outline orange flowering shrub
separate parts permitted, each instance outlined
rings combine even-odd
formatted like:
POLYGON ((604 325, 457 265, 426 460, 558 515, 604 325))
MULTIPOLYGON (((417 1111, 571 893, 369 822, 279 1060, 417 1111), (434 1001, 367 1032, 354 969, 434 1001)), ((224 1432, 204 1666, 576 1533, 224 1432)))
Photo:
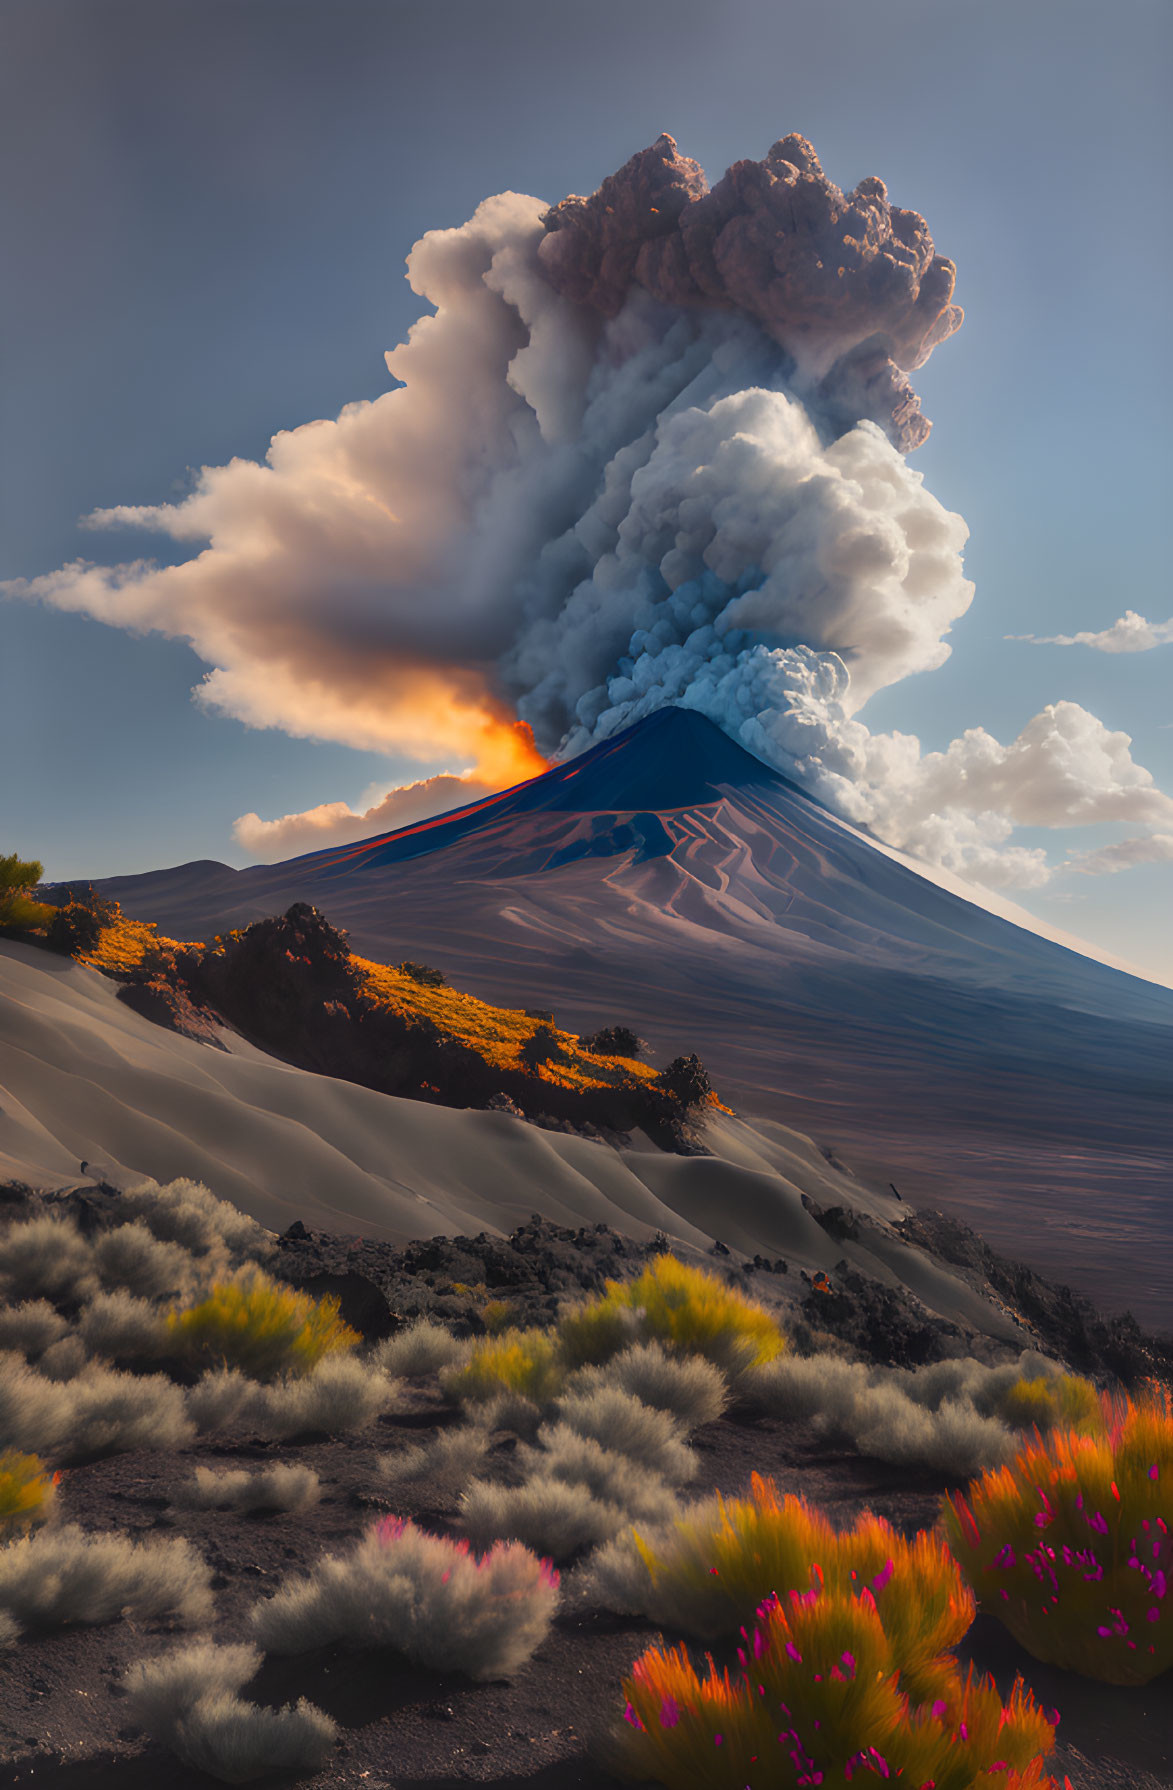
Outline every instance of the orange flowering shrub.
POLYGON ((1173 1666, 1173 1543, 1173 1410, 1167 1393, 1138 1404, 1105 1402, 1103 1431, 1090 1435, 1060 1428, 1027 1444, 1008 1467, 986 1473, 964 1494, 946 1496, 942 1513, 945 1532, 964 1573, 981 1601, 1036 1658, 1115 1684, 1144 1684, 1173 1666))
POLYGON ((773 1481, 753 1474, 748 1497, 715 1497, 690 1507, 675 1521, 641 1533, 631 1529, 596 1554, 590 1581, 593 1596, 606 1607, 647 1617, 660 1626, 705 1639, 736 1634, 746 1615, 769 1596, 824 1589, 833 1594, 851 1594, 869 1585, 889 1634, 921 1696, 930 1696, 939 1678, 938 1657, 964 1635, 973 1620, 976 1605, 941 1537, 922 1531, 910 1542, 882 1518, 866 1512, 851 1529, 837 1532, 822 1512, 793 1495, 781 1496, 773 1481))
MULTIPOLYGON (((892 1778, 919 1790, 1045 1790, 1056 1790, 1040 1758, 1053 1746, 1054 1726, 1018 1680, 1004 1706, 991 1679, 962 1675, 950 1654, 931 1693, 912 1687, 904 1644, 869 1586, 857 1592, 826 1589, 769 1597, 758 1609, 752 1631, 743 1630, 737 1671, 719 1671, 710 1657, 702 1678, 684 1648, 651 1648, 636 1661, 623 1687, 627 1708, 600 1748, 611 1769, 634 1781, 652 1780, 676 1790, 796 1790, 800 1786, 838 1787, 892 1778)), ((887 1564, 882 1590, 888 1611, 904 1610, 900 1634, 915 1633, 917 1585, 887 1564)))

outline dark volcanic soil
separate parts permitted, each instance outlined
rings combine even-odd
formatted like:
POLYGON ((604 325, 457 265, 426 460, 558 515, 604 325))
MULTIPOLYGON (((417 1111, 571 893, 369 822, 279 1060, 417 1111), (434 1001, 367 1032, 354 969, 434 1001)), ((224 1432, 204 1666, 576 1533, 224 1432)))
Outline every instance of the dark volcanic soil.
MULTIPOLYGON (((331 1649, 290 1659, 269 1659, 245 1694, 273 1705, 307 1696, 336 1718, 343 1738, 327 1768, 310 1781, 317 1790, 367 1784, 375 1790, 435 1790, 466 1783, 553 1790, 613 1784, 586 1753, 590 1734, 617 1708, 619 1679, 654 1633, 645 1625, 585 1610, 572 1573, 566 1576, 564 1606, 548 1641, 512 1684, 481 1685, 407 1667, 392 1655, 331 1649)), ((391 1509, 417 1516, 431 1529, 449 1529, 455 1501, 426 1491, 406 1500, 389 1498, 374 1457, 453 1419, 434 1394, 416 1393, 403 1401, 414 1407, 380 1422, 360 1437, 294 1447, 230 1438, 171 1456, 139 1453, 68 1470, 61 1478, 62 1513, 89 1528, 187 1535, 217 1572, 216 1639, 247 1639, 246 1613, 286 1572, 311 1565, 323 1551, 345 1549, 371 1519, 391 1509), (201 1465, 254 1467, 276 1458, 310 1464, 323 1478, 324 1501, 306 1514, 248 1517, 170 1509, 169 1490, 201 1465)), ((179 1636, 169 1623, 124 1623, 24 1640, 5 1659, 0 1728, 0 1781, 39 1790, 144 1790, 165 1781, 176 1790, 209 1784, 125 1727, 117 1679, 130 1660, 168 1648, 179 1636)), ((989 1619, 978 1619, 962 1651, 997 1676, 1003 1691, 1020 1670, 1046 1706, 1061 1710, 1063 1746, 1055 1762, 1070 1774, 1074 1790, 1173 1785, 1173 1705, 1168 1678, 1145 1690, 1122 1690, 1078 1679, 1034 1663, 989 1619)), ((804 1493, 844 1522, 870 1507, 909 1532, 932 1523, 945 1480, 819 1449, 805 1431, 766 1420, 744 1424, 725 1418, 699 1432, 694 1442, 702 1461, 695 1489, 739 1490, 753 1468, 773 1474, 784 1489, 804 1493)))
MULTIPOLYGON (((564 1574, 562 1610, 546 1643, 512 1683, 481 1685, 408 1667, 391 1653, 327 1649, 313 1655, 269 1659, 244 1695, 275 1706, 305 1696, 335 1717, 342 1737, 326 1769, 308 1782, 317 1790, 440 1790, 472 1783, 513 1790, 609 1790, 613 1783, 590 1759, 589 1736, 621 1709, 620 1680, 654 1632, 645 1625, 587 1610, 573 1571, 564 1574)), ((440 1484, 391 1490, 377 1469, 377 1456, 422 1440, 458 1419, 433 1389, 403 1390, 395 1411, 359 1435, 290 1445, 229 1433, 172 1454, 132 1453, 65 1470, 59 1488, 61 1516, 88 1529, 185 1535, 216 1571, 215 1639, 247 1639, 247 1611, 287 1573, 312 1566, 325 1551, 347 1551, 369 1522, 392 1509, 442 1533, 452 1530, 457 1498, 440 1484), (253 1516, 172 1508, 170 1494, 200 1466, 253 1468, 277 1460, 310 1464, 323 1480, 323 1502, 306 1513, 253 1516)), ((40 1790, 188 1790, 211 1783, 127 1726, 118 1680, 130 1661, 167 1649, 185 1634, 168 1623, 124 1621, 103 1627, 22 1638, 0 1661, 0 1783, 40 1790)), ((352 1301, 365 1297, 367 1334, 387 1333, 413 1307, 477 1322, 467 1288, 479 1283, 509 1299, 523 1321, 541 1320, 558 1296, 599 1285, 606 1274, 637 1272, 650 1247, 604 1231, 570 1234, 535 1223, 508 1239, 433 1239, 399 1251, 350 1239, 303 1235, 284 1239, 272 1262, 298 1281, 342 1276, 352 1301)), ((1145 1690, 1111 1688, 1042 1666, 1027 1657, 991 1619, 979 1618, 962 1649, 1006 1689, 1019 1670, 1045 1705, 1060 1709, 1062 1740, 1051 1769, 1070 1774, 1073 1790, 1169 1790, 1173 1785, 1173 1685, 1169 1676, 1145 1690)), ((696 1433, 697 1491, 738 1492, 756 1469, 846 1521, 870 1507, 907 1532, 933 1524, 947 1480, 831 1450, 806 1428, 732 1414, 696 1433)), ((771 1269, 754 1274, 750 1290, 811 1300, 796 1278, 771 1269)), ((495 1447, 507 1457, 517 1439, 502 1432, 495 1447)))

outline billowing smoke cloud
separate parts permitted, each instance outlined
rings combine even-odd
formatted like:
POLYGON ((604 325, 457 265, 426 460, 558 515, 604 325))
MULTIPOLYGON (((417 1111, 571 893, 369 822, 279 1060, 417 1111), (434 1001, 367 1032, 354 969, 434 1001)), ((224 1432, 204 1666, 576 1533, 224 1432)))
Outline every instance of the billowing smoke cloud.
POLYGON ((392 789, 363 809, 356 810, 343 801, 322 804, 314 808, 267 821, 253 811, 239 817, 233 825, 234 837, 253 859, 273 862, 394 831, 442 812, 476 802, 494 793, 495 788, 470 777, 441 775, 392 789))
POLYGON ((632 159, 591 197, 570 196, 548 213, 539 254, 542 270, 561 294, 614 318, 636 285, 669 307, 705 307, 738 312, 753 319, 793 358, 795 379, 848 426, 865 415, 879 422, 904 452, 922 443, 931 429, 904 374, 916 368, 962 323, 963 311, 952 303, 956 268, 937 254, 923 216, 889 204, 884 181, 870 176, 847 194, 828 180, 810 143, 795 133, 776 142, 762 161, 736 162, 711 192, 699 164, 679 154, 674 139, 666 134, 632 159))
MULTIPOLYGON (((951 264, 937 259, 924 220, 889 205, 881 183, 868 180, 846 197, 826 180, 802 138, 784 138, 761 163, 740 163, 708 194, 701 173, 664 137, 595 196, 556 207, 513 193, 486 200, 466 225, 425 235, 407 262, 412 287, 435 308, 386 359, 400 388, 274 439, 264 466, 242 460, 203 470, 183 503, 98 513, 94 524, 139 525, 194 547, 182 565, 78 563, 19 587, 20 593, 134 629, 187 639, 210 667, 199 700, 255 726, 443 763, 487 789, 513 782, 668 702, 691 706, 881 838, 975 878, 1030 887, 1051 875, 1045 851, 1013 842, 1014 828, 1111 820, 1173 826, 1173 804, 1131 758, 1129 741, 1071 702, 1046 708, 1007 746, 977 727, 935 754, 904 733, 871 734, 859 712, 877 690, 945 661, 950 630, 973 599, 961 562, 967 527, 934 498, 902 453, 925 429, 903 375, 958 326, 951 264)), ((237 833, 250 851, 272 857, 403 823, 410 816, 395 795, 362 812, 339 803, 269 822, 243 815, 237 833)), ((402 798, 450 806, 449 787, 402 798)))
POLYGON ((1037 644, 1052 644, 1064 646, 1083 645, 1109 654, 1146 652, 1165 644, 1173 644, 1173 619, 1163 623, 1152 623, 1133 610, 1127 610, 1109 628, 1098 632, 1082 631, 1072 635, 1041 636, 1033 635, 1008 635, 1007 639, 1026 641, 1037 644))

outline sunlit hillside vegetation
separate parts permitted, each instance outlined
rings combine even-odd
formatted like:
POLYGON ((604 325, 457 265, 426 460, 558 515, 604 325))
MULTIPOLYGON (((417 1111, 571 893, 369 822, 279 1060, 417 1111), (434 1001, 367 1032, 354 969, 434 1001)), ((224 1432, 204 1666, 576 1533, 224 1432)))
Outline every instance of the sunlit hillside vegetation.
POLYGON ((91 949, 77 953, 78 961, 112 976, 120 976, 143 972, 172 963, 176 953, 189 947, 158 933, 155 924, 130 919, 114 904, 116 910, 112 918, 102 926, 97 942, 91 949))
POLYGON ((522 1053, 534 1039, 550 1034, 549 1048, 556 1052, 531 1070, 553 1085, 571 1089, 595 1089, 656 1080, 655 1068, 631 1057, 598 1055, 582 1050, 578 1036, 520 1010, 498 1008, 451 987, 426 985, 400 969, 354 957, 353 964, 370 999, 410 1019, 425 1019, 438 1027, 443 1034, 474 1050, 491 1066, 514 1071, 528 1067, 522 1053))
POLYGON ((390 966, 359 957, 317 911, 307 907, 201 942, 181 942, 160 934, 154 924, 130 918, 88 885, 58 885, 37 891, 50 903, 31 900, 32 879, 41 866, 12 858, 13 876, 20 872, 20 934, 126 984, 127 997, 136 1009, 190 1032, 193 1017, 206 1027, 225 1018, 247 1036, 306 1066, 398 1094, 463 1105, 491 1104, 621 1131, 641 1125, 673 1127, 686 1114, 718 1104, 699 1061, 683 1057, 664 1072, 639 1059, 636 1036, 622 1025, 586 1039, 557 1025, 549 1012, 499 1008, 449 985, 440 970, 408 961, 390 966))

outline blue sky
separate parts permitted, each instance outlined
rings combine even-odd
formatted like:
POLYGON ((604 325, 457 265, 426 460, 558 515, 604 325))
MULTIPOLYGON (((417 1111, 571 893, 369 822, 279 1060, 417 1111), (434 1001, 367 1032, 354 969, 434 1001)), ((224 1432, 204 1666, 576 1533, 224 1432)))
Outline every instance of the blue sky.
MULTIPOLYGON (((389 388, 382 356, 420 312, 402 277, 404 255, 425 229, 461 223, 486 194, 510 188, 551 199, 586 191, 665 128, 716 177, 732 159, 760 155, 786 130, 805 132, 841 185, 878 172, 897 201, 922 211, 957 272, 966 325, 916 377, 935 434, 913 460, 933 492, 971 526, 966 565, 978 597, 952 633, 952 659, 871 699, 868 724, 917 732, 928 750, 977 724, 1008 740, 1047 702, 1070 698, 1133 738, 1133 757, 1173 793, 1173 645, 1129 655, 1007 642, 1004 635, 1105 629, 1129 607, 1161 622, 1173 612, 1167 571, 1169 246, 1159 176, 1169 163, 1169 12, 1154 0, 1127 0, 1110 11, 1075 0, 959 7, 928 0, 823 0, 817 4, 598 2, 588 10, 537 4, 397 4, 11 0, 0 8, 0 128, 10 180, 0 207, 10 273, 0 298, 6 359, 0 434, 0 578, 37 577, 80 555, 105 561, 159 550, 159 543, 78 528, 94 507, 172 501, 187 489, 190 468, 264 454, 270 435, 389 388)), ((109 874, 205 856, 243 862, 230 828, 242 810, 279 815, 421 774, 420 765, 254 729, 193 707, 189 693, 207 667, 184 645, 18 602, 0 603, 0 714, 4 731, 3 847, 41 856, 50 875, 109 874)), ((1017 900, 1054 923, 1170 979, 1173 862, 1097 878, 1067 876, 1017 900)), ((1062 844, 1088 849, 1116 836, 1103 827, 1065 833, 1062 844)))

